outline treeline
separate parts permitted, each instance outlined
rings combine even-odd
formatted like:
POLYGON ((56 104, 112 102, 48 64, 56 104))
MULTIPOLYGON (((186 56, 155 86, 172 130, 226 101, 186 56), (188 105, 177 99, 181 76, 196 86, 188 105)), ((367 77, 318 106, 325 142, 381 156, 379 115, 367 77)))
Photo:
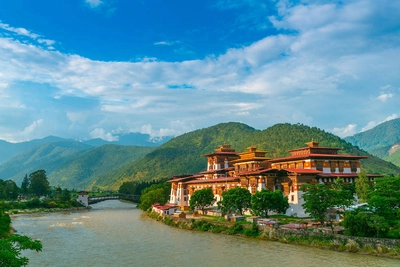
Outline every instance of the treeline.
POLYGON ((4 210, 21 209, 44 208, 62 208, 79 207, 82 205, 75 199, 71 198, 71 191, 67 189, 62 189, 59 187, 51 187, 46 174, 46 170, 39 170, 25 176, 19 188, 14 181, 10 180, 5 181, 0 178, 0 207, 4 210))
POLYGON ((162 180, 142 181, 133 181, 123 182, 119 188, 118 192, 122 194, 137 195, 141 195, 143 190, 155 184, 159 184, 164 182, 168 180, 166 179, 160 179, 162 180))
POLYGON ((306 192, 303 195, 305 202, 302 206, 310 216, 323 224, 324 222, 328 222, 332 225, 333 220, 331 216, 340 212, 344 219, 341 224, 345 229, 345 234, 350 236, 371 237, 382 237, 400 239, 400 177, 388 177, 376 179, 374 183, 370 183, 365 174, 361 173, 356 181, 355 189, 358 198, 363 204, 358 207, 351 207, 355 201, 354 194, 342 183, 341 179, 337 179, 330 187, 323 184, 308 184, 303 186, 302 190, 306 192))

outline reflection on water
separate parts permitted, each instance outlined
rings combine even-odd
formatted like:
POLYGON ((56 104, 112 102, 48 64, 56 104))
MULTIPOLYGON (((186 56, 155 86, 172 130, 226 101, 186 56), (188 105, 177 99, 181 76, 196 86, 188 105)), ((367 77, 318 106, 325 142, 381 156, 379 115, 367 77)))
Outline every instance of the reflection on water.
POLYGON ((19 233, 41 240, 43 245, 43 252, 25 252, 30 259, 30 266, 203 266, 314 266, 396 266, 400 266, 400 261, 396 260, 338 252, 240 237, 183 230, 166 226, 149 218, 131 204, 115 200, 103 202, 93 205, 93 209, 88 211, 81 211, 24 215, 18 215, 13 218, 13 225, 19 233))

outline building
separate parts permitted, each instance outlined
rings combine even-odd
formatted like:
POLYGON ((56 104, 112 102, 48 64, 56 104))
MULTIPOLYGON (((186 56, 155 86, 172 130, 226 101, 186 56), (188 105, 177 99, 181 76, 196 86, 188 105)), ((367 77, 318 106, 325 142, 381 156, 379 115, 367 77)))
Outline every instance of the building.
MULTIPOLYGON (((183 210, 188 208, 191 195, 197 190, 205 188, 212 188, 216 201, 220 201, 223 192, 236 187, 242 187, 248 189, 252 194, 265 188, 271 191, 281 190, 288 199, 290 207, 287 211, 287 215, 306 216, 302 207, 303 202, 301 186, 306 183, 318 183, 330 185, 338 177, 343 178, 345 183, 354 183, 360 171, 360 159, 368 158, 364 156, 359 156, 337 153, 341 148, 321 147, 313 140, 305 147, 289 150, 290 156, 270 159, 266 157, 266 151, 261 151, 254 147, 249 147, 246 152, 238 153, 227 144, 222 145, 212 153, 204 155, 207 159, 207 170, 193 175, 175 176, 169 181, 171 185, 170 204, 177 205, 183 210)), ((370 181, 382 175, 368 174, 370 181)))
POLYGON ((172 215, 178 211, 179 211, 178 207, 173 205, 163 205, 156 203, 152 205, 152 211, 161 215, 172 215))

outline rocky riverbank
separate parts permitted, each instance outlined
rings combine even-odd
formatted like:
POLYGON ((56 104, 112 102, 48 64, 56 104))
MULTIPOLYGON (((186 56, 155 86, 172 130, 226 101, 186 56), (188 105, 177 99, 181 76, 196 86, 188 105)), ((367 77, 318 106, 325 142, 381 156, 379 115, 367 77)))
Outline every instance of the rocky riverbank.
POLYGON ((255 224, 250 224, 221 222, 217 222, 204 219, 187 219, 170 216, 161 216, 156 213, 151 212, 147 214, 152 218, 164 223, 164 224, 182 229, 202 231, 232 235, 237 235, 290 244, 302 245, 332 250, 340 252, 347 252, 368 255, 380 256, 400 259, 400 239, 394 239, 370 238, 354 237, 334 234, 322 233, 317 230, 310 230, 306 229, 302 230, 277 229, 269 227, 260 227, 255 224))

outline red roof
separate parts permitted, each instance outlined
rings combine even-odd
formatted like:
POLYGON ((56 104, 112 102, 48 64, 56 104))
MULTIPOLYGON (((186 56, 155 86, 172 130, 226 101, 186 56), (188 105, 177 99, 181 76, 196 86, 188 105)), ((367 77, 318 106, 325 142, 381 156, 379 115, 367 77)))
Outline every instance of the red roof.
POLYGON ((310 174, 318 174, 322 173, 322 171, 311 169, 282 169, 287 171, 289 171, 287 172, 298 173, 303 174, 301 173, 310 174))
POLYGON ((287 161, 300 159, 307 158, 329 158, 356 159, 361 159, 368 158, 368 156, 359 156, 340 154, 315 154, 309 153, 311 154, 295 155, 281 158, 269 159, 271 160, 266 160, 266 162, 282 162, 287 161))
POLYGON ((214 173, 224 171, 234 170, 234 167, 228 167, 230 168, 226 168, 220 169, 212 170, 200 172, 202 174, 214 173))
POLYGON ((298 148, 290 150, 288 150, 288 152, 292 152, 297 151, 311 149, 309 148, 316 150, 316 149, 327 150, 335 150, 337 151, 342 149, 340 148, 328 147, 324 147, 316 146, 318 147, 313 146, 315 147, 306 147, 298 148))
POLYGON ((200 179, 192 180, 184 183, 187 184, 206 183, 223 182, 239 181, 239 177, 219 177, 221 178, 209 179, 200 179))
POLYGON ((154 207, 160 210, 167 210, 172 208, 176 208, 178 206, 172 205, 161 205, 157 203, 153 204, 153 206, 154 207))
MULTIPOLYGON (((317 176, 324 177, 347 177, 354 178, 358 177, 358 174, 356 173, 322 173, 317 176)), ((382 177, 385 175, 373 174, 367 174, 367 177, 382 177)))
POLYGON ((206 156, 219 155, 233 155, 238 156, 238 153, 236 152, 212 152, 214 153, 205 154, 202 156, 206 156))

